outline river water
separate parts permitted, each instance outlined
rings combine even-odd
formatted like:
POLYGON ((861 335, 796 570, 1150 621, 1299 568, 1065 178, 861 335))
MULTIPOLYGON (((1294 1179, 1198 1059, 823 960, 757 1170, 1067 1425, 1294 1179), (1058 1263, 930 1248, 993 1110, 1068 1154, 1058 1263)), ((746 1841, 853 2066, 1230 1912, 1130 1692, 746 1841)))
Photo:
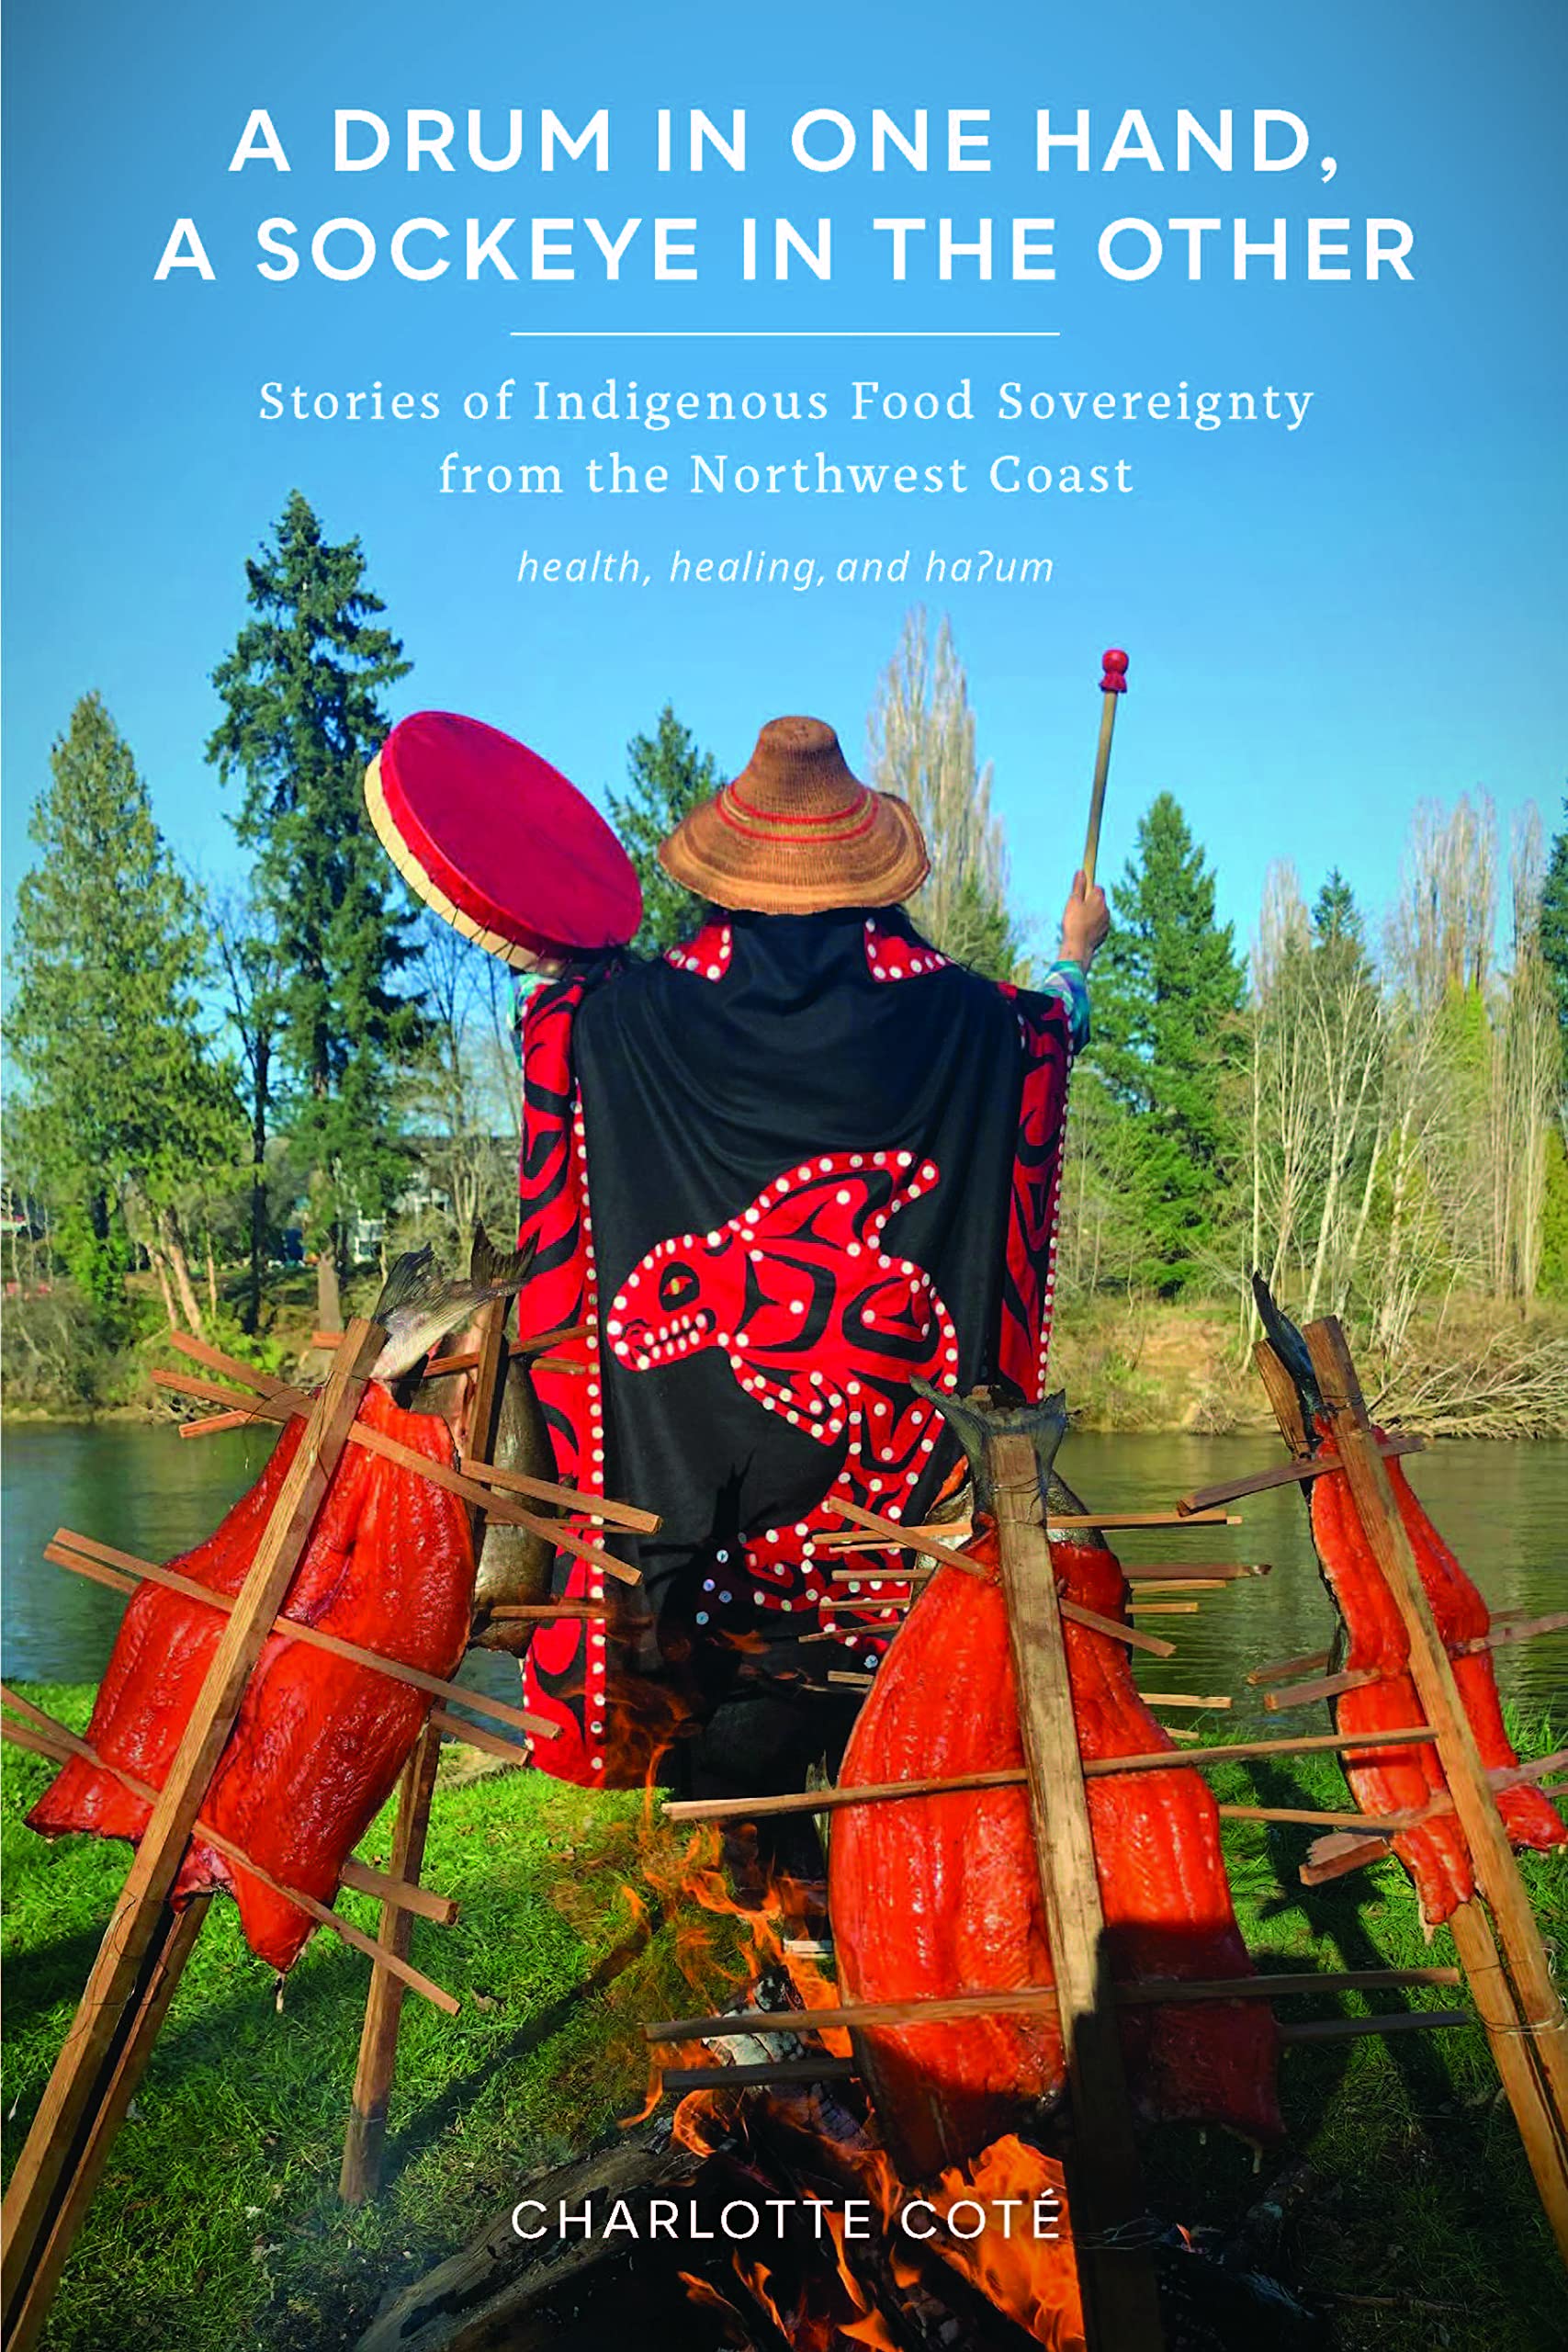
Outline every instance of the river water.
MULTIPOLYGON (((123 1604, 114 1593, 45 1562, 41 1547, 64 1524, 141 1556, 163 1561, 203 1537, 260 1472, 271 1445, 266 1433, 239 1430, 188 1442, 169 1428, 110 1424, 15 1426, 6 1431, 0 1471, 4 1673, 11 1679, 92 1681, 102 1676, 123 1604)), ((1269 1562, 1270 1573, 1201 1595, 1198 1615, 1143 1616, 1141 1624, 1176 1643, 1172 1658, 1137 1660, 1145 1689, 1236 1695, 1235 1718, 1260 1713, 1243 1679, 1254 1665, 1328 1646, 1334 1622, 1314 1563, 1301 1497, 1291 1488, 1247 1498, 1242 1526, 1127 1534, 1121 1548, 1128 1563, 1171 1562, 1187 1573, 1209 1562, 1269 1562)), ((1568 1608, 1568 1442, 1444 1442, 1406 1465, 1423 1501, 1492 1608, 1544 1612, 1568 1608)), ((1062 1452, 1062 1475, 1092 1506, 1107 1510, 1158 1509, 1185 1492, 1277 1463, 1278 1442, 1262 1433, 1218 1439, 1176 1433, 1129 1436, 1072 1435, 1062 1452)), ((1495 1657, 1501 1690, 1534 1712, 1568 1700, 1568 1637, 1558 1634, 1499 1650, 1495 1657)))

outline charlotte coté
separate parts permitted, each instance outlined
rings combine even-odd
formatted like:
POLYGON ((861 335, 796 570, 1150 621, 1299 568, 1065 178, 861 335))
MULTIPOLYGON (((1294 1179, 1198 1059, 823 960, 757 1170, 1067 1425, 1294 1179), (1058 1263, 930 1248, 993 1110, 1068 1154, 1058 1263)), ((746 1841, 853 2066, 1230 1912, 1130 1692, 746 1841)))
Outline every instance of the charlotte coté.
MULTIPOLYGON (((885 2227, 871 2199, 847 2199, 837 2204, 812 2197, 728 2201, 716 2213, 716 2222, 704 2220, 700 2199, 654 2197, 637 2212, 618 2198, 598 2215, 591 2199, 577 2207, 558 2199, 553 2227, 546 2201, 524 2198, 512 2209, 511 2226, 520 2239, 535 2243, 548 2236, 612 2239, 747 2243, 771 2235, 778 2243, 792 2233, 792 2217, 807 2221, 818 2241, 829 2233, 829 2215, 840 2218, 846 2240, 868 2240, 885 2227), (773 2216, 771 2231, 763 2215, 773 2216)), ((1053 2191, 1030 2198, 959 2199, 940 2209, 926 2199, 913 2199, 895 2207, 892 2224, 905 2236, 921 2243, 945 2233, 959 2240, 975 2240, 998 2227, 991 2217, 1000 2215, 999 2235, 1046 2242, 1060 2238, 1061 2206, 1053 2191), (1014 2228, 1014 2213, 1029 2217, 1014 2228)))

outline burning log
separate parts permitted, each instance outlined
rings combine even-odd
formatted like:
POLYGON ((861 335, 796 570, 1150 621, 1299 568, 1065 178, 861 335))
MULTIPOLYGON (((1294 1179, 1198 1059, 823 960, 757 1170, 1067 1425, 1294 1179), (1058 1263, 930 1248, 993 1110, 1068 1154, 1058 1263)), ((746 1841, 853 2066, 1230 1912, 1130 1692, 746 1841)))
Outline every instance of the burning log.
POLYGON ((968 2174, 949 2177, 924 2200, 906 2201, 882 2154, 865 2133, 858 2106, 800 2091, 773 2096, 736 2086, 737 2069, 707 2070, 702 2095, 685 2098, 671 2141, 621 2143, 606 2155, 563 2166, 523 2184, 523 2196, 468 2247, 394 2300, 361 2339, 355 2352, 597 2352, 626 2335, 629 2314, 644 2339, 715 2352, 722 2346, 772 2352, 839 2352, 851 2343, 886 2352, 1077 2351, 1084 2335, 1058 2164, 1021 2142, 1002 2143, 968 2174))

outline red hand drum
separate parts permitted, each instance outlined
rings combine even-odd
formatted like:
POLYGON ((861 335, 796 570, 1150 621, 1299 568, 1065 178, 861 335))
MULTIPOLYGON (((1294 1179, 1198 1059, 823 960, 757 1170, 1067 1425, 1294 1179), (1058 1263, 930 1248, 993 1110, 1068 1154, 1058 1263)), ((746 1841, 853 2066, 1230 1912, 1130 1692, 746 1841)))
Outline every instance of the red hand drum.
POLYGON ((416 712, 395 726, 366 774, 367 808, 380 841, 410 888, 434 910, 484 949, 521 970, 628 943, 641 922, 642 899, 636 870, 608 823, 573 785, 525 745, 488 725, 454 713, 416 712))

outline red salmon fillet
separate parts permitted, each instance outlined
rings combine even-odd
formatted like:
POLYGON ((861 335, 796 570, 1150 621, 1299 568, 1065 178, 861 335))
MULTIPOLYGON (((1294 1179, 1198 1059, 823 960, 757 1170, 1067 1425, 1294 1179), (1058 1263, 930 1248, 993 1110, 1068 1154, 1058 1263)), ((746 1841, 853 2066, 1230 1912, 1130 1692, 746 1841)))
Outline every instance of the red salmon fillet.
MULTIPOLYGON (((1343 1470, 1316 1476, 1311 1487, 1312 1528, 1324 1574, 1350 1638, 1345 1670, 1377 1668, 1383 1680, 1340 1697, 1336 1709, 1337 1728, 1345 1733, 1375 1732, 1419 1724, 1426 1719, 1407 1668, 1409 1650, 1404 1622, 1365 1534, 1343 1470)), ((1450 1651, 1490 1630, 1491 1617, 1483 1600, 1418 1501, 1396 1456, 1384 1464, 1439 1633, 1450 1651)), ((1398 1835, 1392 1842, 1418 1891, 1424 1920, 1436 1927, 1475 1892, 1468 1850, 1451 1813, 1398 1835)), ((1434 1745, 1388 1750, 1345 1766, 1346 1778, 1361 1809, 1371 1815, 1419 1809, 1448 1789, 1434 1745)), ((1506 1734, 1489 1653, 1452 1657, 1455 1679, 1484 1765, 1490 1770, 1516 1766, 1518 1758, 1506 1734)), ((1568 1828, 1543 1792, 1526 1784, 1499 1793, 1498 1808, 1512 1843, 1543 1849, 1568 1841, 1568 1828)), ((1337 1458, 1333 1436, 1325 1436, 1318 1458, 1337 1458)))
MULTIPOLYGON (((1053 1976, 1025 1792, 1019 1788, 875 1804, 835 1815, 830 1844, 830 1903, 843 1997, 855 2002, 1051 1984, 1053 1976)), ((842 1784, 961 1775, 1023 1762, 994 1530, 983 1523, 969 1551, 994 1571, 987 1580, 940 1566, 897 1638, 857 1724, 840 1774, 842 1784)), ((1090 1817, 1112 1971, 1117 1977, 1251 1975, 1221 1860, 1216 1804, 1197 1772, 1180 1768, 1089 1782, 1090 1817)), ((982 2019, 866 2031, 855 2037, 886 2141, 902 2176, 917 2181, 972 2154, 1017 2123, 1021 2106, 1055 2099, 1065 2081, 1060 2034, 1055 2015, 1001 2015, 982 2019)), ((1265 2002, 1127 2011, 1122 2032, 1137 2104, 1149 2116, 1224 2123, 1262 2139, 1282 2132, 1276 2097, 1277 2025, 1265 2002)), ((1069 1623, 1064 1635, 1081 1749, 1087 1758, 1176 1748, 1136 1694, 1123 1645, 1069 1623)), ((1122 1614, 1126 1588, 1109 1551, 1061 1544, 1052 1554, 1069 1597, 1103 1614, 1122 1614)))
MULTIPOLYGON (((343 1866, 391 1791, 432 1702, 414 1689, 275 1634, 265 1642, 200 1815, 276 1879, 327 1902, 343 1866)), ((460 1500, 412 1472, 350 1443, 337 1464, 282 1613, 441 1677, 455 1671, 467 1643, 474 1569, 467 1511, 460 1500)), ((161 1788, 224 1625, 224 1615, 148 1583, 130 1600, 88 1727, 87 1740, 108 1760, 161 1788)), ((196 1839, 175 1882, 175 1899, 215 1885, 235 1893, 246 1941, 279 1971, 291 1966, 312 1929, 310 1917, 196 1839)), ((262 1477, 202 1544, 170 1564, 186 1577, 230 1595, 238 1592, 304 1429, 298 1419, 285 1428, 262 1477)), ((28 1824, 47 1837, 77 1830, 138 1840, 151 1809, 104 1771, 73 1758, 33 1808, 28 1824)), ((401 1411, 379 1385, 367 1387, 358 1419, 444 1464, 452 1461, 451 1435, 442 1419, 401 1411)))

